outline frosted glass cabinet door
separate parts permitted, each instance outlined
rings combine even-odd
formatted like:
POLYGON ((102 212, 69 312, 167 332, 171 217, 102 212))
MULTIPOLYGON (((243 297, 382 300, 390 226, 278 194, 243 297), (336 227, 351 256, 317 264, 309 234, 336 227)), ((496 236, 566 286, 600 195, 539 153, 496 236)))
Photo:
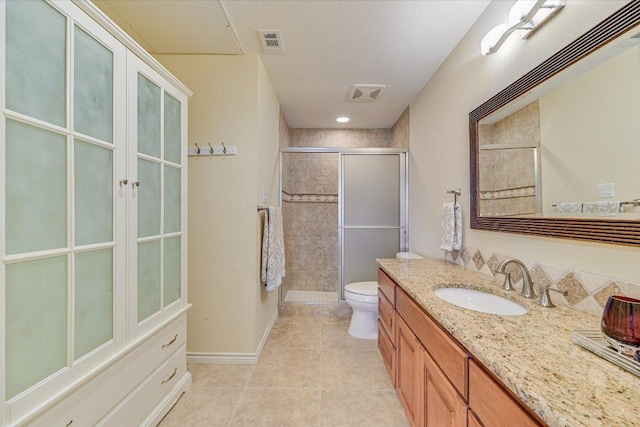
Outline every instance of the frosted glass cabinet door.
POLYGON ((84 134, 109 142, 113 142, 113 54, 104 46, 76 25, 74 33, 74 118, 75 130, 84 134))
POLYGON ((65 126, 66 116, 66 18, 52 7, 41 1, 6 1, 6 85, 6 108, 60 126, 65 126))
POLYGON ((112 242, 113 238, 113 154, 112 150, 82 141, 76 140, 74 148, 75 154, 75 217, 76 245, 112 242))
POLYGON ((157 163, 142 159, 138 159, 138 178, 141 186, 137 187, 138 197, 138 201, 137 205, 138 211, 138 237, 143 237, 156 235, 160 235, 161 209, 161 165, 157 163))
POLYGON ((67 142, 64 136, 11 120, 6 121, 6 254, 13 254, 30 252, 67 247, 67 142))
POLYGON ((164 99, 164 133, 165 155, 165 160, 179 164, 181 163, 181 103, 165 92, 164 99))
POLYGON ((11 264, 6 267, 6 399, 11 398, 67 365, 67 256, 61 256, 11 264))
POLYGON ((76 254, 74 332, 74 358, 77 359, 112 339, 113 331, 113 249, 107 249, 85 252, 76 254))
POLYGON ((138 74, 138 103, 137 110, 138 118, 137 122, 138 134, 138 152, 158 158, 161 156, 161 89, 148 79, 141 74, 138 74))
POLYGON ((147 242, 138 244, 138 256, 137 293, 138 297, 137 310, 138 314, 137 318, 139 323, 153 314, 159 311, 161 307, 161 240, 147 242))
POLYGON ((170 166, 164 165, 165 175, 164 180, 165 178, 164 211, 164 233, 170 233, 181 231, 181 170, 170 166))
POLYGON ((179 299, 181 295, 181 237, 176 237, 174 238, 169 238, 164 240, 164 261, 163 294, 163 304, 165 307, 179 299))

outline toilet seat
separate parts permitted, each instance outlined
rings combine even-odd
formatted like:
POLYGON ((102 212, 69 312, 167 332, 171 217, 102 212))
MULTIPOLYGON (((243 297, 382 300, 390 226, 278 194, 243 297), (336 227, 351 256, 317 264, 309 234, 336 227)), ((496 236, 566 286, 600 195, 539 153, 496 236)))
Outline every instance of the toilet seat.
POLYGON ((374 281, 367 281, 363 282, 356 282, 345 285, 345 299, 349 299, 360 302, 369 303, 373 303, 377 304, 378 300, 378 283, 374 281))

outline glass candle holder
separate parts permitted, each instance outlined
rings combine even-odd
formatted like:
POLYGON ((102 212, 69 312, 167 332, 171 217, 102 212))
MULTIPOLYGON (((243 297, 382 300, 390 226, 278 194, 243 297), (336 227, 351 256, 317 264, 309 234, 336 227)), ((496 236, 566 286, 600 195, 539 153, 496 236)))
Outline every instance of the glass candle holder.
POLYGON ((622 295, 613 295, 610 296, 604 309, 601 324, 601 329, 608 342, 618 351, 623 354, 633 357, 640 348, 640 300, 622 295))

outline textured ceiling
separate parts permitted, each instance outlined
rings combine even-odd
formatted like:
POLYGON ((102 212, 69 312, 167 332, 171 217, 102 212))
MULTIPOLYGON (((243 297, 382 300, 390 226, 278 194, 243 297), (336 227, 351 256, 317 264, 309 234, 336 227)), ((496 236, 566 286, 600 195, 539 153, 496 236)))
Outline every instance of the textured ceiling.
POLYGON ((394 123, 488 5, 490 0, 432 0, 420 1, 386 0, 353 1, 349 0, 266 1, 254 0, 175 0, 171 1, 127 0, 99 0, 95 3, 152 53, 253 53, 260 54, 290 127, 299 128, 389 128, 394 123), (387 88, 376 102, 358 103, 347 101, 348 92, 353 84, 384 84, 387 88), (263 54, 257 30, 281 30, 284 53, 275 55, 263 54), (334 122, 339 115, 348 115, 352 120, 345 125, 334 122), (232 26, 228 28, 225 11, 232 26))

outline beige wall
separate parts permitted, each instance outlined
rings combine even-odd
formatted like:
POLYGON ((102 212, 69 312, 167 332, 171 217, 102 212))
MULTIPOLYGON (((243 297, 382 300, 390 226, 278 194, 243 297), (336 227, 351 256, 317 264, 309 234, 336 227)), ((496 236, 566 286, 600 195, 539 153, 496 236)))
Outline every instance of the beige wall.
POLYGON ((268 189, 268 203, 277 204, 278 142, 278 122, 279 106, 258 55, 226 56, 204 55, 157 55, 158 60, 194 92, 189 101, 189 146, 197 142, 201 146, 224 144, 237 147, 238 156, 189 158, 189 301, 194 305, 188 316, 188 352, 211 354, 255 354, 260 338, 277 309, 277 292, 266 294, 259 283, 260 219, 255 206, 262 201, 262 188, 268 189))
POLYGON ((640 154, 638 110, 640 112, 640 45, 634 47, 547 94, 540 99, 542 150, 542 183, 544 212, 553 212, 552 204, 559 202, 576 201, 598 201, 598 183, 615 183, 615 197, 602 199, 627 201, 640 197, 640 169, 638 165, 640 154))
POLYGON ((478 248, 501 252, 594 273, 638 282, 637 261, 640 249, 620 246, 578 242, 567 240, 521 236, 469 229, 469 151, 468 114, 482 103, 626 3, 625 1, 586 1, 568 0, 565 8, 527 41, 513 35, 496 54, 484 58, 480 53, 480 41, 489 30, 498 24, 506 21, 513 1, 493 1, 487 9, 412 103, 410 111, 410 142, 411 152, 410 247, 413 252, 433 257, 443 257, 443 252, 439 249, 441 204, 452 200, 445 190, 461 187, 463 192, 462 206, 465 217, 464 244, 478 248))
MULTIPOLYGON (((279 202, 280 168, 279 163, 280 156, 279 152, 280 136, 280 106, 262 61, 258 59, 258 78, 257 91, 258 95, 257 114, 257 120, 258 124, 257 131, 258 155, 257 160, 257 202, 262 205, 278 206, 279 202), (266 192, 266 199, 263 198, 266 192)), ((256 295, 256 316, 254 344, 256 348, 260 343, 272 318, 278 307, 278 291, 267 292, 259 281, 259 277, 257 274, 254 288, 256 295)), ((257 230, 256 264, 259 268, 261 264, 261 251, 260 247, 262 230, 261 224, 256 224, 259 226, 257 230)))

